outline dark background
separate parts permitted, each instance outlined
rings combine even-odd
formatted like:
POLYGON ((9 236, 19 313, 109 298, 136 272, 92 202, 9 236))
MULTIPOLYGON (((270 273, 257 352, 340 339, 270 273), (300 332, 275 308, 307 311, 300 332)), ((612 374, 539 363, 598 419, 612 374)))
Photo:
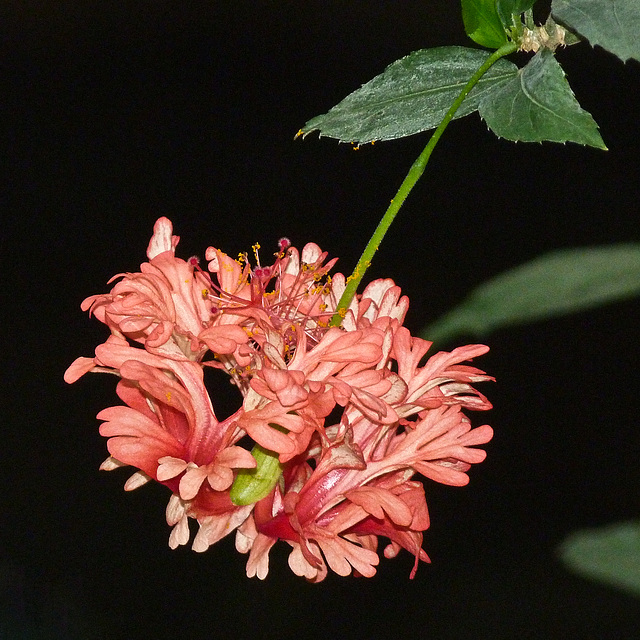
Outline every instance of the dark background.
MULTIPOLYGON (((299 246, 311 240, 340 258, 339 267, 348 273, 407 169, 425 143, 425 135, 354 150, 327 139, 292 140, 297 130, 396 59, 416 49, 447 44, 466 44, 456 3, 446 0, 423 2, 180 2, 154 0, 83 2, 4 2, 0 11, 0 156, 6 178, 0 244, 2 260, 2 519, 0 531, 0 638, 128 639, 133 638, 637 638, 640 631, 638 600, 570 574, 557 560, 555 548, 571 530, 638 516, 637 301, 615 304, 593 312, 498 332, 487 339, 492 351, 477 363, 499 379, 483 388, 496 405, 489 418, 496 431, 486 462, 473 469, 468 488, 426 486, 432 521, 424 545, 432 560, 409 582, 410 554, 381 563, 375 579, 329 577, 322 585, 309 585, 288 570, 286 544, 275 547, 266 581, 249 580, 229 538, 199 556, 186 548, 170 551, 164 513, 168 492, 158 485, 123 493, 127 472, 98 473, 106 452, 94 414, 116 401, 111 377, 89 376, 70 388, 62 382, 63 371, 77 355, 89 355, 107 333, 78 309, 85 296, 105 291, 109 276, 139 267, 157 216, 169 215, 182 239, 178 253, 185 258, 213 244, 234 255, 259 240, 268 254, 283 234, 299 246)), ((583 44, 557 54, 579 99, 598 121, 609 152, 557 145, 516 145, 495 139, 475 114, 452 125, 378 254, 369 277, 392 276, 412 299, 407 324, 415 333, 488 277, 553 248, 638 240, 640 67, 583 44)))

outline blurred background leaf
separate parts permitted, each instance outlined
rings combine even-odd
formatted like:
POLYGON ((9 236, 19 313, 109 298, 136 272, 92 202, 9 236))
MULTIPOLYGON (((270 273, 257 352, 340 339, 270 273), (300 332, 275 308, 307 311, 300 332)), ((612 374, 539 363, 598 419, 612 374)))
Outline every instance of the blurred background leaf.
POLYGON ((505 272, 480 285, 459 305, 432 324, 426 327, 422 333, 424 337, 435 342, 444 341, 461 334, 483 336, 498 328, 580 311, 607 303, 632 297, 640 293, 640 244, 621 244, 612 246, 568 249, 550 252, 505 272))
POLYGON ((584 530, 573 533, 559 546, 560 559, 571 569, 584 576, 616 587, 640 598, 640 521, 630 521, 603 527, 584 530))

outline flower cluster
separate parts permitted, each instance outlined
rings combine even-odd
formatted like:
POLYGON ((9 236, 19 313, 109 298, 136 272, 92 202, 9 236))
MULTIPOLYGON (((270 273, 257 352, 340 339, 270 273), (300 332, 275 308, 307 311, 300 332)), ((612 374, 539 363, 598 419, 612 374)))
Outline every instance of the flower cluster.
POLYGON ((492 406, 471 384, 493 379, 477 369, 461 363, 487 352, 485 345, 469 345, 423 359, 431 343, 411 335, 403 324, 409 301, 391 279, 374 280, 351 303, 339 327, 330 324, 347 281, 342 274, 328 275, 334 263, 316 244, 307 244, 300 252, 282 238, 273 263, 262 267, 256 245, 253 267, 247 254, 234 259, 214 247, 207 248, 208 272, 200 267, 197 259, 182 260, 174 255, 178 242, 168 218, 158 219, 140 272, 119 274, 110 293, 87 298, 81 306, 109 327, 110 335, 91 358, 79 357, 64 374, 70 384, 91 370, 117 374, 117 394, 124 404, 103 409, 98 415, 110 455, 100 467, 108 471, 127 464, 137 469, 124 486, 130 491, 153 479, 171 490, 166 514, 172 548, 190 542, 189 520, 198 523, 192 547, 200 552, 235 530, 237 550, 248 555, 247 574, 262 579, 268 574, 269 550, 279 538, 293 547, 288 562, 294 573, 316 582, 323 580, 329 569, 344 577, 352 572, 369 578, 376 573, 378 536, 389 539, 383 554, 391 559, 403 548, 415 556, 412 578, 420 560, 429 561, 421 542, 430 521, 420 476, 450 485, 465 486, 470 465, 484 460, 485 451, 474 447, 488 442, 493 435, 490 426, 472 427, 463 409, 486 410, 492 406), (204 379, 206 367, 223 371, 242 394, 242 405, 223 421, 216 416, 204 379))

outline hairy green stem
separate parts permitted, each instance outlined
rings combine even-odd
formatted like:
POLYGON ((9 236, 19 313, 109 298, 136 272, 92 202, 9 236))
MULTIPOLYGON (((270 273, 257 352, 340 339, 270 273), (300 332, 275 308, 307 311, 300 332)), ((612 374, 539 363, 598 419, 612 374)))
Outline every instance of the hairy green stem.
MULTIPOLYGON (((347 286, 339 301, 337 310, 330 323, 331 326, 339 326, 374 255, 391 224, 408 195, 424 172, 432 152, 449 123, 469 93, 480 79, 497 60, 515 51, 518 47, 512 43, 507 43, 491 54, 466 84, 429 140, 424 150, 414 162, 366 247, 352 274, 347 280, 347 286)), ((257 463, 257 468, 238 473, 230 492, 232 502, 240 506, 254 503, 266 496, 276 484, 283 468, 278 461, 278 454, 267 450, 256 444, 251 452, 257 463)))
POLYGON ((509 42, 493 52, 469 80, 449 109, 441 122, 432 135, 423 151, 413 164, 364 250, 353 272, 347 280, 347 285, 340 299, 336 312, 330 322, 331 327, 340 325, 366 271, 370 265, 375 253, 405 200, 424 172, 434 148, 457 111, 469 93, 491 66, 501 58, 514 52, 517 48, 516 44, 509 42))

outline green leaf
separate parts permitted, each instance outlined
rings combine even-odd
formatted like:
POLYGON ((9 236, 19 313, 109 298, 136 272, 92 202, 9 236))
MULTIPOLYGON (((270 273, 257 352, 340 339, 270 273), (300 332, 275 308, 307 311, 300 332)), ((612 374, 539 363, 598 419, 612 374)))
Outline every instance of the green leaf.
POLYGON ((445 341, 456 335, 465 334, 477 336, 484 335, 498 328, 576 312, 608 303, 633 297, 640 294, 640 243, 598 247, 566 249, 549 253, 503 273, 477 287, 463 302, 423 331, 423 337, 433 341, 445 341))
POLYGON ((468 36, 474 41, 482 46, 496 49, 507 42, 507 35, 496 7, 496 0, 461 0, 462 8, 462 14, 465 30, 468 36))
POLYGON ((555 19, 589 40, 592 45, 598 45, 614 54, 624 61, 630 58, 640 61, 640 3, 636 0, 553 0, 551 8, 552 14, 555 19))
POLYGON ((606 149, 595 122, 589 113, 583 110, 575 98, 562 70, 551 51, 541 50, 509 81, 493 88, 480 100, 479 111, 481 116, 496 135, 514 141, 537 142, 545 141, 562 142, 569 141, 602 149, 606 149))
POLYGON ((579 531, 572 534, 563 542, 559 549, 561 559, 574 571, 586 577, 617 587, 632 595, 640 596, 640 521, 631 521, 600 528, 579 531))
MULTIPOLYGON (((348 96, 327 113, 309 120, 300 132, 305 135, 317 129, 321 136, 336 138, 341 141, 363 144, 378 140, 396 139, 434 128, 438 125, 455 99, 476 70, 485 62, 488 56, 487 52, 471 48, 451 46, 416 51, 388 66, 385 71, 348 96)), ((518 67, 506 60, 499 60, 482 78, 456 113, 455 118, 463 117, 476 110, 479 102, 489 88, 493 88, 515 77, 518 67)))

